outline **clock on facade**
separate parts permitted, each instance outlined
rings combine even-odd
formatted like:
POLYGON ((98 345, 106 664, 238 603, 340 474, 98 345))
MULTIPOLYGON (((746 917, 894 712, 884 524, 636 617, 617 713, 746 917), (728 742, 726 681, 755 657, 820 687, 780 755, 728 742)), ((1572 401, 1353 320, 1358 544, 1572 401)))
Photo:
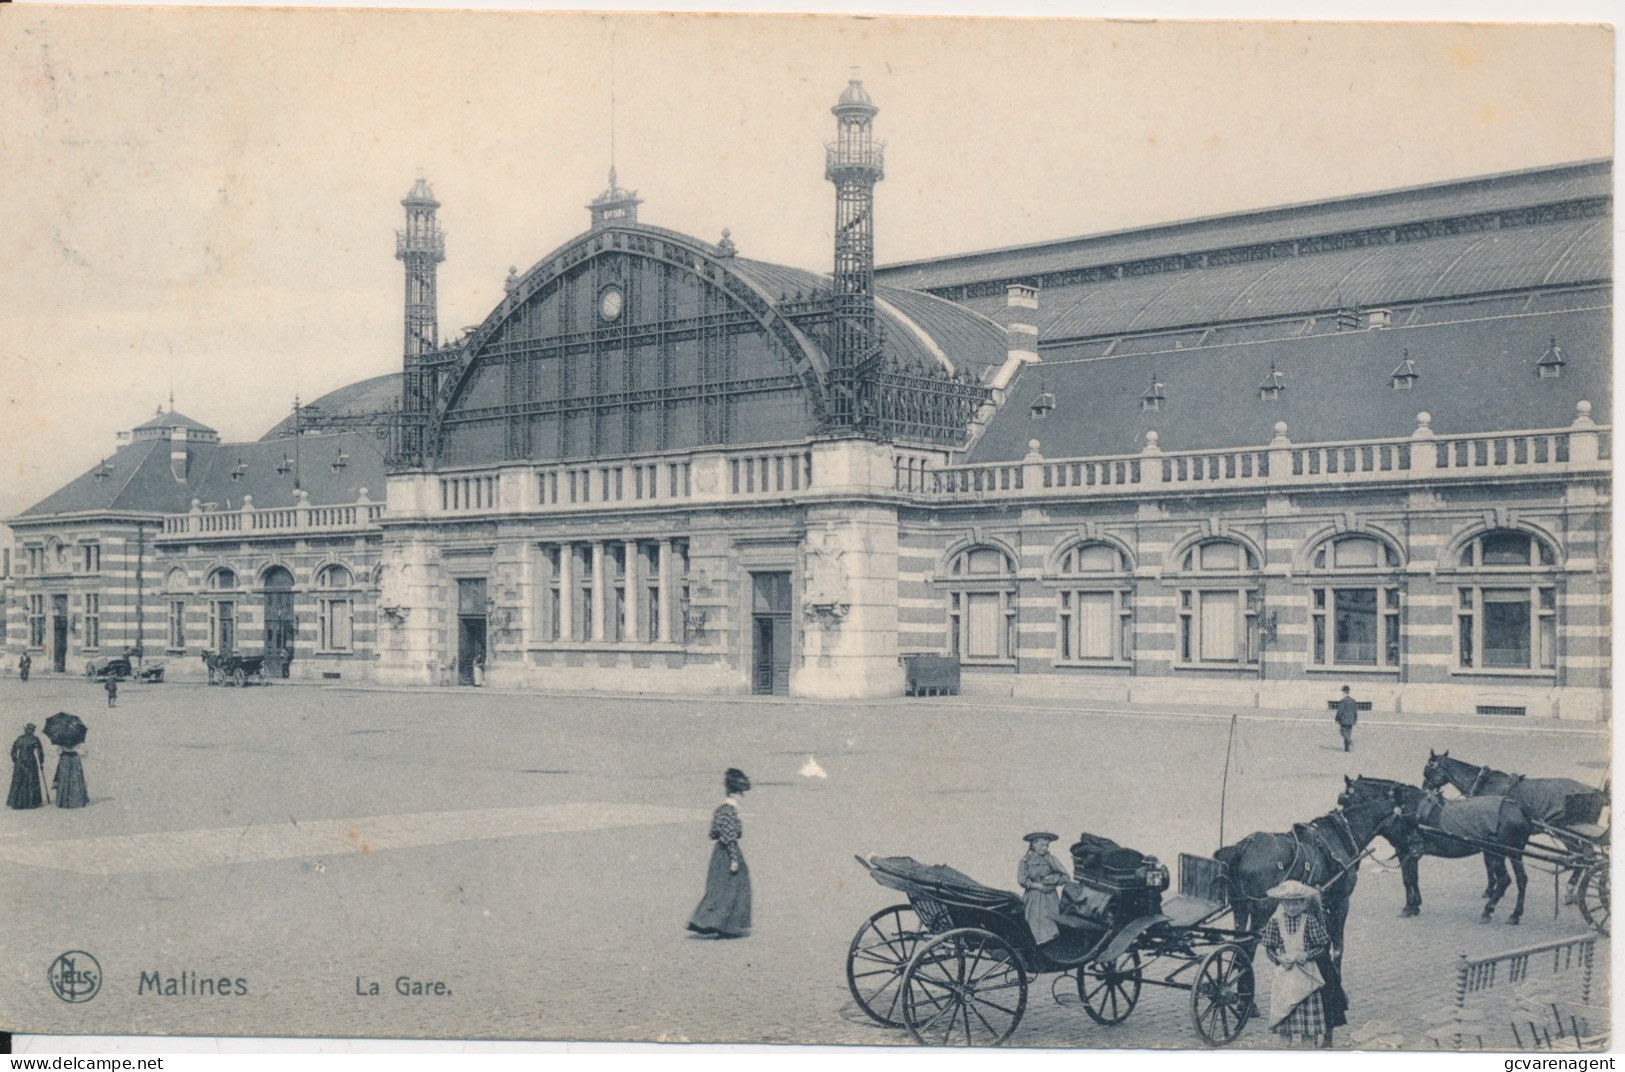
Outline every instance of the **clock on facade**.
POLYGON ((618 318, 622 311, 624 300, 623 292, 617 287, 612 286, 604 289, 600 298, 600 317, 606 321, 612 321, 618 318))

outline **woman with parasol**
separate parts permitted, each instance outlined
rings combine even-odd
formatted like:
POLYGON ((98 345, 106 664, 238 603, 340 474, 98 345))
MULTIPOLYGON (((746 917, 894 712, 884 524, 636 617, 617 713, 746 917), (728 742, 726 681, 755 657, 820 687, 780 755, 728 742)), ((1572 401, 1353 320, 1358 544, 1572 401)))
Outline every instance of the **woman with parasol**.
POLYGON ((87 731, 85 724, 77 716, 64 712, 59 712, 46 719, 43 733, 60 751, 59 761, 53 779, 53 785, 57 798, 57 805, 62 808, 77 808, 88 806, 88 797, 81 759, 77 751, 86 739, 87 731))

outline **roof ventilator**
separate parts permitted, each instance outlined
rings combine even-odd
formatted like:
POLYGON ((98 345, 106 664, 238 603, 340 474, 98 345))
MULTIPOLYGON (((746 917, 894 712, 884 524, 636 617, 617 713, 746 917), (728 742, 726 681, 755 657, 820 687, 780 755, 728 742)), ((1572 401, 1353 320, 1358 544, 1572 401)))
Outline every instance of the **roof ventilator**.
POLYGON ((1565 361, 1561 349, 1552 336, 1547 350, 1537 362, 1537 375, 1541 378, 1560 378, 1565 361))
POLYGON ((1054 394, 1047 389, 1047 385, 1040 381, 1040 390, 1030 406, 1031 419, 1040 420, 1047 418, 1056 406, 1056 399, 1054 394))
POLYGON ((1166 399, 1163 384, 1153 372, 1151 384, 1146 393, 1142 396, 1141 407, 1143 411, 1160 411, 1166 399))
POLYGON ((1272 360, 1269 373, 1260 384, 1258 388, 1261 400, 1266 401, 1278 401, 1284 388, 1284 377, 1272 360))
POLYGON ((1393 389, 1397 391, 1402 390, 1411 390, 1419 377, 1414 360, 1409 357, 1407 348, 1403 353, 1403 360, 1394 370, 1391 375, 1393 389))

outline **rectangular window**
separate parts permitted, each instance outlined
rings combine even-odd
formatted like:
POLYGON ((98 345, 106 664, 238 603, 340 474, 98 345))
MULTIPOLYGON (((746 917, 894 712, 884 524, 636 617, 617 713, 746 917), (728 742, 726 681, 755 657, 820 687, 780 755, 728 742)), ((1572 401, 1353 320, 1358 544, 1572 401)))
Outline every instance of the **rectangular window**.
POLYGON ((172 650, 182 650, 186 647, 185 634, 185 614, 186 604, 184 600, 176 599, 169 601, 168 626, 168 648, 172 650))
POLYGON ((1333 593, 1334 633, 1334 658, 1339 665, 1377 665, 1377 633, 1378 619, 1376 589, 1361 588, 1357 589, 1336 589, 1333 593))
POLYGON ((210 647, 216 654, 227 654, 235 652, 236 625, 235 602, 227 600, 210 602, 210 647))
POLYGON ((1483 665, 1487 668, 1527 668, 1531 666, 1531 617, 1530 594, 1527 589, 1483 589, 1482 593, 1483 613, 1483 634, 1482 643, 1483 665))
POLYGON ((352 611, 351 600, 344 598, 325 598, 318 601, 319 644, 322 651, 349 651, 352 646, 352 611))
POLYGON ((28 612, 29 636, 29 646, 33 648, 40 648, 44 647, 45 625, 45 595, 29 595, 28 612))
POLYGON ((949 652, 961 656, 965 654, 962 644, 962 596, 958 593, 952 593, 950 599, 949 634, 949 652))
POLYGON ((100 571, 100 549, 99 544, 86 544, 81 547, 80 565, 83 572, 92 573, 100 571))
POLYGON ((1238 594, 1234 591, 1204 591, 1199 593, 1199 619, 1201 660, 1205 662, 1235 662, 1239 660, 1237 628, 1239 605, 1238 594))
POLYGON ((1117 613, 1113 592, 1079 592, 1078 597, 1078 657, 1085 659, 1110 659, 1114 657, 1114 642, 1117 632, 1117 613))
POLYGON ((85 609, 83 623, 83 647, 87 649, 96 649, 100 647, 100 600, 99 593, 86 593, 85 598, 85 609))
POLYGON ((1000 637, 1003 626, 1000 593, 968 593, 966 597, 968 626, 965 657, 975 659, 995 659, 1000 657, 1000 637))

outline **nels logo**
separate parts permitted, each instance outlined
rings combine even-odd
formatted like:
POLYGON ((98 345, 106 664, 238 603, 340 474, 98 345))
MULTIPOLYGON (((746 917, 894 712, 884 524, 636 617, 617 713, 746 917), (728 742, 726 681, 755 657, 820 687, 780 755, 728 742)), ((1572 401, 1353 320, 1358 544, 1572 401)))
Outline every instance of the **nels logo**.
POLYGON ((101 987, 102 977, 101 966, 93 955, 85 951, 73 950, 62 954, 53 961, 47 972, 47 977, 53 991, 61 1000, 71 1003, 84 1003, 95 997, 101 987))

